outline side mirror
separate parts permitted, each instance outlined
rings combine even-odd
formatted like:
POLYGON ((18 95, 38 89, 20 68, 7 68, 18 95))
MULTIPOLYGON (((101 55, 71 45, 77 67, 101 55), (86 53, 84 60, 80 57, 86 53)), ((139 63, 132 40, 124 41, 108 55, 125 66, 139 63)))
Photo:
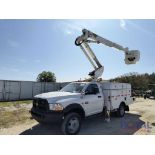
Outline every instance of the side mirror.
POLYGON ((91 93, 87 91, 86 91, 84 92, 86 96, 87 95, 91 93))
POLYGON ((82 99, 85 95, 85 92, 83 90, 81 93, 81 97, 82 99))
POLYGON ((81 95, 85 96, 84 95, 92 94, 90 92, 86 91, 82 91, 81 94, 81 95))

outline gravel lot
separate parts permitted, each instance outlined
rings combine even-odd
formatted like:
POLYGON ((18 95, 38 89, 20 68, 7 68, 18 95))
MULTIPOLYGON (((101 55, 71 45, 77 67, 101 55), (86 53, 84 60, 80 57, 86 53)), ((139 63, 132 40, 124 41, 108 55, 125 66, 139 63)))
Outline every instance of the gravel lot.
MULTIPOLYGON (((130 105, 130 112, 126 113, 125 117, 123 118, 112 117, 110 123, 105 122, 103 117, 99 116, 90 118, 84 121, 81 130, 79 134, 82 135, 131 135, 135 134, 142 135, 155 135, 155 100, 146 99, 146 100, 139 98, 133 103, 135 104, 130 105)), ((18 124, 18 123, 8 128, 1 128, 0 130, 0 134, 3 135, 20 135, 18 134, 25 135, 60 135, 61 133, 59 127, 54 125, 44 125, 44 126, 39 124, 34 120, 29 119, 27 120, 23 122, 25 123, 18 124)), ((32 107, 30 106, 31 105, 27 106, 27 110, 28 110, 32 107)))

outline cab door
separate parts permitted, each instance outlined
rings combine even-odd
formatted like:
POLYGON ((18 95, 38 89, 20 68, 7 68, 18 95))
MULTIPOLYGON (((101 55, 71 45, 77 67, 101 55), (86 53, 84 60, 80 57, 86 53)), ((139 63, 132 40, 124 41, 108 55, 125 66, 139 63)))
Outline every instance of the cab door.
POLYGON ((99 88, 97 84, 93 83, 95 84, 89 84, 85 90, 85 94, 83 98, 83 103, 86 115, 87 116, 95 114, 101 112, 103 109, 103 97, 102 93, 99 88))

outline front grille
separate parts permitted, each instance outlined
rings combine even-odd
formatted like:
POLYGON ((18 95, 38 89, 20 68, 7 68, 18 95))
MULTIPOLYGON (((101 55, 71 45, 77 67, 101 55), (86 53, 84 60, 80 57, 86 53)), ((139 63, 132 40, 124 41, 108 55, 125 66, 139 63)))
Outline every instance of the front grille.
POLYGON ((49 109, 49 105, 46 99, 42 99, 38 98, 36 99, 34 99, 33 102, 33 108, 40 109, 38 110, 48 111, 49 109))

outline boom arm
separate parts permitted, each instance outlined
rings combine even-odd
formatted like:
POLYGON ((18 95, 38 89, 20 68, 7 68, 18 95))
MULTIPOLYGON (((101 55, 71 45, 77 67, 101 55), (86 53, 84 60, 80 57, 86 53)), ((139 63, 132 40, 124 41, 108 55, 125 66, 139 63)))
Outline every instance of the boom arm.
POLYGON ((101 37, 90 31, 85 29, 82 30, 83 34, 82 35, 76 38, 75 43, 77 46, 81 46, 80 47, 90 62, 93 66, 95 70, 89 73, 89 74, 92 78, 96 79, 102 75, 103 71, 103 67, 98 60, 90 47, 88 43, 101 43, 109 47, 111 47, 124 52, 125 54, 125 59, 124 59, 126 64, 135 64, 140 58, 140 54, 138 50, 129 50, 128 47, 124 48, 124 47, 118 44, 101 37), (96 62, 96 66, 95 64, 96 62))

